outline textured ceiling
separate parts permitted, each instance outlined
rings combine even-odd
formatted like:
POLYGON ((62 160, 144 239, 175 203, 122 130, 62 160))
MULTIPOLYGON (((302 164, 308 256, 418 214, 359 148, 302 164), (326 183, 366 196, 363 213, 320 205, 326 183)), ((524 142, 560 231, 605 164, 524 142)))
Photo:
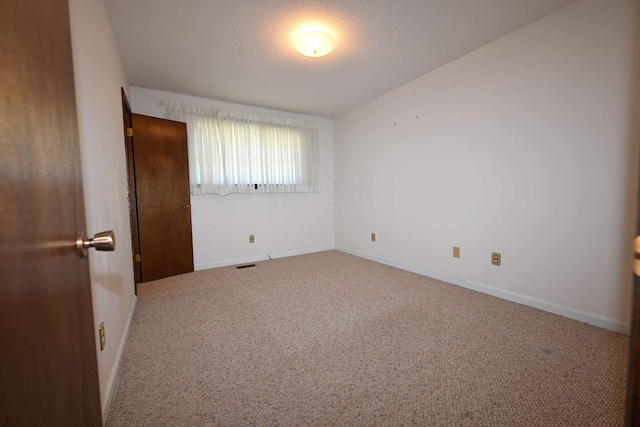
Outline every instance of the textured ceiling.
POLYGON ((379 95, 414 79, 560 8, 575 0, 221 0, 104 0, 130 83, 136 86, 244 104, 333 118, 379 95), (308 58, 297 53, 292 46, 291 34, 301 24, 308 22, 324 23, 329 26, 337 41, 336 50, 325 58, 308 58))

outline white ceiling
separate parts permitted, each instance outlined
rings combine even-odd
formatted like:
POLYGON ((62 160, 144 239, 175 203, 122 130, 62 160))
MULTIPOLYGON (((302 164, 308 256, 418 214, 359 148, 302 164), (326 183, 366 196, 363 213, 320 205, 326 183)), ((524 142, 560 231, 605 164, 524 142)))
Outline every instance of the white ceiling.
POLYGON ((131 85, 183 94, 332 118, 439 67, 548 14, 576 0, 199 0, 104 0, 129 80, 131 85), (334 52, 323 58, 307 58, 296 52, 291 45, 291 33, 297 25, 311 20, 323 22, 331 26, 338 43, 334 52))

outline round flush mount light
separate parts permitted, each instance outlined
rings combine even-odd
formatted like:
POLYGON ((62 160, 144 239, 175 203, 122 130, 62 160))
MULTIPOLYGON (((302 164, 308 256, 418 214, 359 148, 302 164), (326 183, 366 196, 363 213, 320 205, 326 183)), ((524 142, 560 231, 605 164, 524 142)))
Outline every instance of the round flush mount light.
POLYGON ((295 39, 294 44, 297 51, 303 55, 310 57, 319 57, 326 56, 334 50, 336 44, 334 38, 328 34, 321 32, 307 32, 300 35, 295 39))

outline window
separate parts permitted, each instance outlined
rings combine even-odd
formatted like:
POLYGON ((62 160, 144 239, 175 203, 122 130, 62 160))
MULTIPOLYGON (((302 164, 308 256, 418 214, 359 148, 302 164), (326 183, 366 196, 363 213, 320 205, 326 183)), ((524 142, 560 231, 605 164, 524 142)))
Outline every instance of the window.
POLYGON ((212 194, 225 195, 233 193, 312 192, 319 192, 319 179, 318 174, 319 152, 318 142, 319 124, 314 122, 225 110, 218 110, 208 107, 190 106, 174 101, 162 101, 168 119, 186 122, 187 126, 191 193, 195 195, 212 194))

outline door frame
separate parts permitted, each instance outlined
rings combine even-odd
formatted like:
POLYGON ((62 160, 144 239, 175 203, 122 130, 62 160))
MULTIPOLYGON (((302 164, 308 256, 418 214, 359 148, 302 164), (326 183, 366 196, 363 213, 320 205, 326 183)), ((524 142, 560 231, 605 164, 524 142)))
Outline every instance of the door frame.
MULTIPOLYGON (((640 295, 638 291, 639 281, 637 267, 633 266, 636 272, 633 276, 633 287, 632 308, 631 329, 630 334, 628 379, 627 390, 626 413, 626 426, 640 426, 640 376, 639 361, 640 351, 640 339, 639 335, 640 331, 640 295)), ((635 264, 640 263, 637 257, 634 261, 635 264)))
POLYGON ((127 179, 128 183, 127 190, 127 197, 129 204, 132 257, 132 262, 134 274, 134 283, 135 293, 137 296, 137 284, 141 282, 141 264, 139 261, 140 252, 139 231, 137 207, 137 199, 135 175, 135 168, 132 130, 132 111, 124 89, 125 88, 121 88, 123 115, 124 139, 127 170, 127 179))

